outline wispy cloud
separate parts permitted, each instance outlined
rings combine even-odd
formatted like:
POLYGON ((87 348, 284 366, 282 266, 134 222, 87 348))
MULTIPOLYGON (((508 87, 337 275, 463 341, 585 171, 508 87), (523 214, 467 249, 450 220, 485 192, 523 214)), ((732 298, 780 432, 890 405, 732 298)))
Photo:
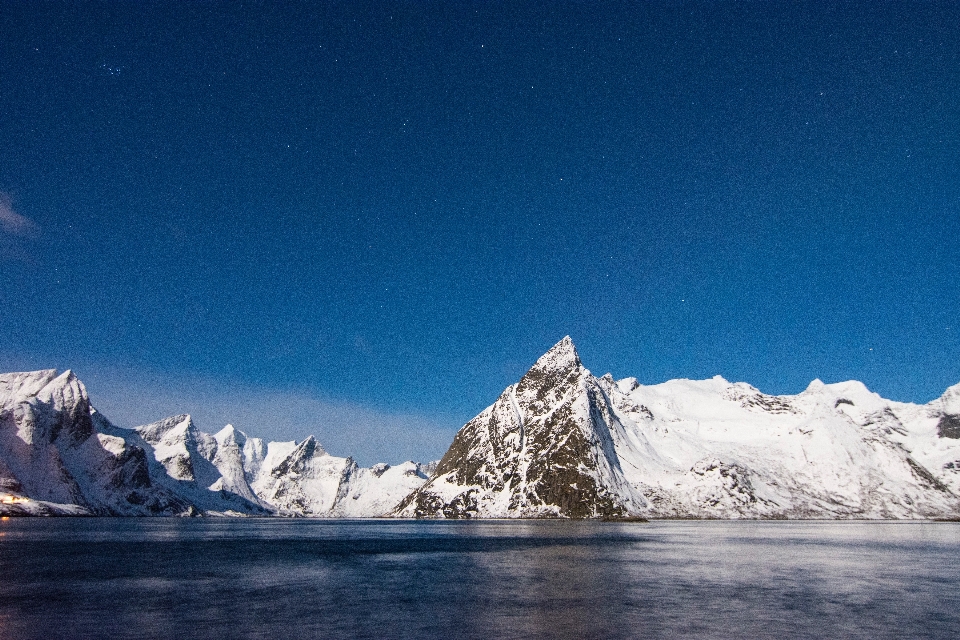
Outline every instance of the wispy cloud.
POLYGON ((35 261, 34 253, 31 248, 32 241, 40 236, 41 228, 36 222, 14 210, 11 197, 7 193, 0 191, 0 260, 11 260, 31 263, 35 261))
POLYGON ((131 427, 152 422, 171 415, 189 413, 202 431, 213 433, 229 423, 250 435, 268 440, 300 440, 312 434, 331 455, 354 457, 363 467, 382 462, 394 464, 410 459, 423 462, 438 459, 447 449, 463 419, 422 413, 390 411, 356 402, 319 398, 309 391, 299 390, 292 391, 225 385, 211 380, 177 379, 141 371, 115 371, 96 368, 75 371, 88 387, 93 405, 118 426, 131 427))
POLYGON ((9 236, 28 238, 39 236, 40 228, 38 224, 29 218, 18 213, 13 209, 12 200, 8 194, 0 191, 0 231, 9 236))

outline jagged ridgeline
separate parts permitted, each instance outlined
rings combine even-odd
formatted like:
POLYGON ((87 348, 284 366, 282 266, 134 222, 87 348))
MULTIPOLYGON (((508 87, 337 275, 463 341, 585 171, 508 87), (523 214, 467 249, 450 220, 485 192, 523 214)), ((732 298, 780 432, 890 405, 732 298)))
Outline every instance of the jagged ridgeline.
POLYGON ((887 401, 855 381, 826 385, 816 379, 804 392, 791 396, 769 396, 744 383, 731 383, 719 377, 703 381, 675 380, 645 387, 632 378, 595 377, 583 365, 569 336, 543 355, 517 383, 508 387, 493 404, 461 428, 440 463, 359 466, 351 459, 329 455, 312 436, 300 442, 265 442, 228 426, 213 435, 200 431, 186 414, 129 430, 115 426, 92 407, 83 384, 70 372, 41 371, 0 375, 0 514, 223 515, 289 515, 319 517, 534 518, 546 517, 624 519, 643 517, 706 518, 958 518, 960 507, 960 384, 925 406, 887 401))

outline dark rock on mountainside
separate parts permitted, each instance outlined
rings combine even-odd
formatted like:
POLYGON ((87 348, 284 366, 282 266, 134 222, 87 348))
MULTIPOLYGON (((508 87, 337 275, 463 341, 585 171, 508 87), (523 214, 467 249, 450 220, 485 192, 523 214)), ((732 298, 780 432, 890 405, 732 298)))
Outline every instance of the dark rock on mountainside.
POLYGON ((941 417, 937 425, 937 432, 939 437, 943 438, 960 439, 960 415, 954 415, 944 414, 941 417))
POLYGON ((517 384, 507 388, 493 405, 463 427, 440 462, 432 479, 400 504, 398 513, 405 516, 458 518, 519 516, 524 517, 617 518, 636 516, 641 507, 625 487, 608 423, 616 420, 604 392, 582 364, 570 337, 566 337, 539 359, 517 384))

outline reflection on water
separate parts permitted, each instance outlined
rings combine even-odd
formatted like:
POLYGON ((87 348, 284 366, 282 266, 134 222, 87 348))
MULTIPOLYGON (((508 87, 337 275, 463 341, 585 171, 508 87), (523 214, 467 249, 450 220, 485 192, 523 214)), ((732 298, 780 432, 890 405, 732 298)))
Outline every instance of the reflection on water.
POLYGON ((306 520, 16 519, 0 521, 0 638, 152 637, 553 638, 791 637, 954 637, 960 623, 960 523, 704 522, 609 523, 532 521, 458 522, 327 521, 306 520))

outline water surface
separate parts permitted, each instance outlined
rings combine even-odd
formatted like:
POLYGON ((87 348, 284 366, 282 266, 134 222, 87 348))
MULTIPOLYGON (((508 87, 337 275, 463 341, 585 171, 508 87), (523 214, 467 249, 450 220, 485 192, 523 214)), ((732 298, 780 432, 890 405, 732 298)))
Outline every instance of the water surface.
POLYGON ((650 638, 703 637, 814 638, 956 637, 960 626, 960 523, 900 522, 684 522, 616 523, 547 521, 456 522, 98 518, 70 519, 0 519, 0 638, 393 638, 650 638))

